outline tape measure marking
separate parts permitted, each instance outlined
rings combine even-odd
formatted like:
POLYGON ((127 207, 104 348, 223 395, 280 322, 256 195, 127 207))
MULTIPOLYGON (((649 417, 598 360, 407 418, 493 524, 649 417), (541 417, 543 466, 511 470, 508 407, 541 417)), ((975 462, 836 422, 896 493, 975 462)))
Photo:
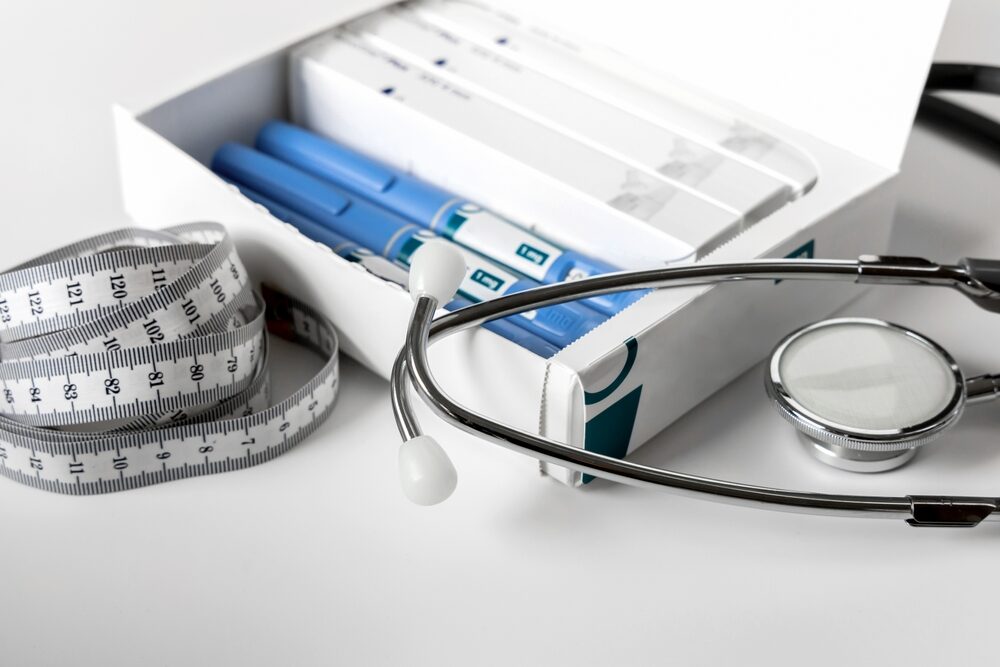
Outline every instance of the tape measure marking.
POLYGON ((25 484, 54 492, 85 495, 133 488, 159 482, 247 467, 276 457, 311 433, 332 411, 338 388, 337 337, 329 321, 294 298, 266 289, 266 301, 252 290, 245 271, 223 227, 208 222, 161 230, 120 230, 67 246, 0 275, 0 333, 0 474, 25 484), (309 383, 281 403, 269 408, 267 329, 310 348, 327 360, 323 368, 309 383))

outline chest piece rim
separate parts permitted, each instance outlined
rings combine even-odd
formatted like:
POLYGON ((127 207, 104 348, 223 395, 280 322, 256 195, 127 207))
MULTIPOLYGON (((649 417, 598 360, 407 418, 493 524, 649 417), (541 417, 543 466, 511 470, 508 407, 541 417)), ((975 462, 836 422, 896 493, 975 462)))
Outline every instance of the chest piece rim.
POLYGON ((934 440, 958 420, 966 404, 965 380, 962 371, 948 352, 932 340, 908 328, 882 320, 870 318, 845 317, 827 319, 803 327, 786 336, 773 350, 765 377, 765 385, 768 396, 780 415, 797 430, 801 441, 816 459, 830 466, 853 472, 880 472, 898 468, 912 459, 920 447, 934 440), (939 357, 954 384, 944 407, 937 413, 921 422, 895 428, 875 429, 840 423, 816 413, 798 401, 782 379, 782 359, 791 345, 814 333, 833 327, 843 325, 881 327, 901 333, 939 357))

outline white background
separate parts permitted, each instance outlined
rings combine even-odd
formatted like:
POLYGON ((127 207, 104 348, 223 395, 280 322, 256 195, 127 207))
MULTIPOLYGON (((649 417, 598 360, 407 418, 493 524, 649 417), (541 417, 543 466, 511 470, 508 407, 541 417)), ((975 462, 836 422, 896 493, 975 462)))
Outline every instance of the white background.
MULTIPOLYGON (((460 467, 460 488, 450 503, 431 510, 408 506, 395 487, 395 440, 384 382, 346 360, 341 402, 321 432, 284 457, 255 469, 97 498, 62 498, 0 480, 0 664, 664 664, 994 664, 1000 528, 989 525, 973 531, 910 529, 902 523, 822 518, 754 511, 596 483, 580 493, 534 477, 529 462, 435 426, 460 467)), ((239 62, 254 52, 254 40, 297 31, 296 15, 322 3, 298 2, 296 11, 235 1, 110 2, 6 2, 0 23, 0 266, 12 265, 59 243, 121 224, 109 108, 112 101, 142 103, 190 81, 199 68, 239 62)), ((995 405, 972 411, 957 430, 898 473, 865 478, 820 468, 794 447, 794 437, 766 405, 757 368, 643 448, 637 459, 694 472, 811 489, 879 492, 1000 494, 1000 413, 995 405)), ((918 128, 905 157, 895 251, 950 259, 966 254, 1000 256, 997 165, 918 128)), ((1000 322, 947 295, 899 288, 868 293, 848 311, 905 322, 940 340, 972 371, 998 370, 1000 322)), ((999 61, 1000 7, 990 1, 957 0, 939 51, 942 58, 999 61)))

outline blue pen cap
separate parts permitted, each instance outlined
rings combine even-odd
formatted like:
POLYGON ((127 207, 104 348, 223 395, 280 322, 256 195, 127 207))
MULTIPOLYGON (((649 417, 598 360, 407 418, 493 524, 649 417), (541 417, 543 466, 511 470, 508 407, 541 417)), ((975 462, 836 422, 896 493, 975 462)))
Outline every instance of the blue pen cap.
POLYGON ((431 228, 443 209, 456 199, 452 194, 326 138, 291 124, 280 121, 269 121, 259 132, 256 143, 258 149, 338 186, 357 196, 363 197, 420 225, 431 228))
POLYGON ((393 258, 408 236, 417 229, 412 223, 392 213, 359 199, 353 199, 346 193, 330 184, 249 147, 234 143, 226 143, 216 151, 212 163, 212 169, 221 175, 319 223, 375 252, 393 258))
MULTIPOLYGON (((570 279, 595 276, 620 271, 617 267, 607 263, 567 249, 563 255, 558 258, 545 277, 545 283, 561 282, 570 279)), ((616 293, 587 298, 580 302, 608 316, 612 316, 643 297, 651 290, 643 289, 616 293)))
POLYGON ((339 255, 345 256, 360 248, 359 244, 339 234, 325 226, 321 225, 259 193, 244 185, 233 183, 245 197, 265 207, 274 217, 295 227, 306 237, 325 245, 339 255))

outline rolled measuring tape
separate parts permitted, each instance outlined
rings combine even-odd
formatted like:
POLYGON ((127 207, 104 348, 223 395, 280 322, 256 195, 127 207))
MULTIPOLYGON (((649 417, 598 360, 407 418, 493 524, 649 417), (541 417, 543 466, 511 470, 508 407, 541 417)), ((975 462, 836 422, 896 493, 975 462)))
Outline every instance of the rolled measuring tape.
POLYGON ((256 293, 224 227, 213 223, 195 223, 161 230, 123 229, 75 243, 0 274, 0 475, 48 491, 80 495, 102 493, 252 466, 280 455, 315 430, 332 411, 338 388, 338 341, 331 322, 296 299, 265 288, 264 297, 256 293), (326 361, 319 373, 286 400, 270 406, 267 331, 311 348, 326 361))

